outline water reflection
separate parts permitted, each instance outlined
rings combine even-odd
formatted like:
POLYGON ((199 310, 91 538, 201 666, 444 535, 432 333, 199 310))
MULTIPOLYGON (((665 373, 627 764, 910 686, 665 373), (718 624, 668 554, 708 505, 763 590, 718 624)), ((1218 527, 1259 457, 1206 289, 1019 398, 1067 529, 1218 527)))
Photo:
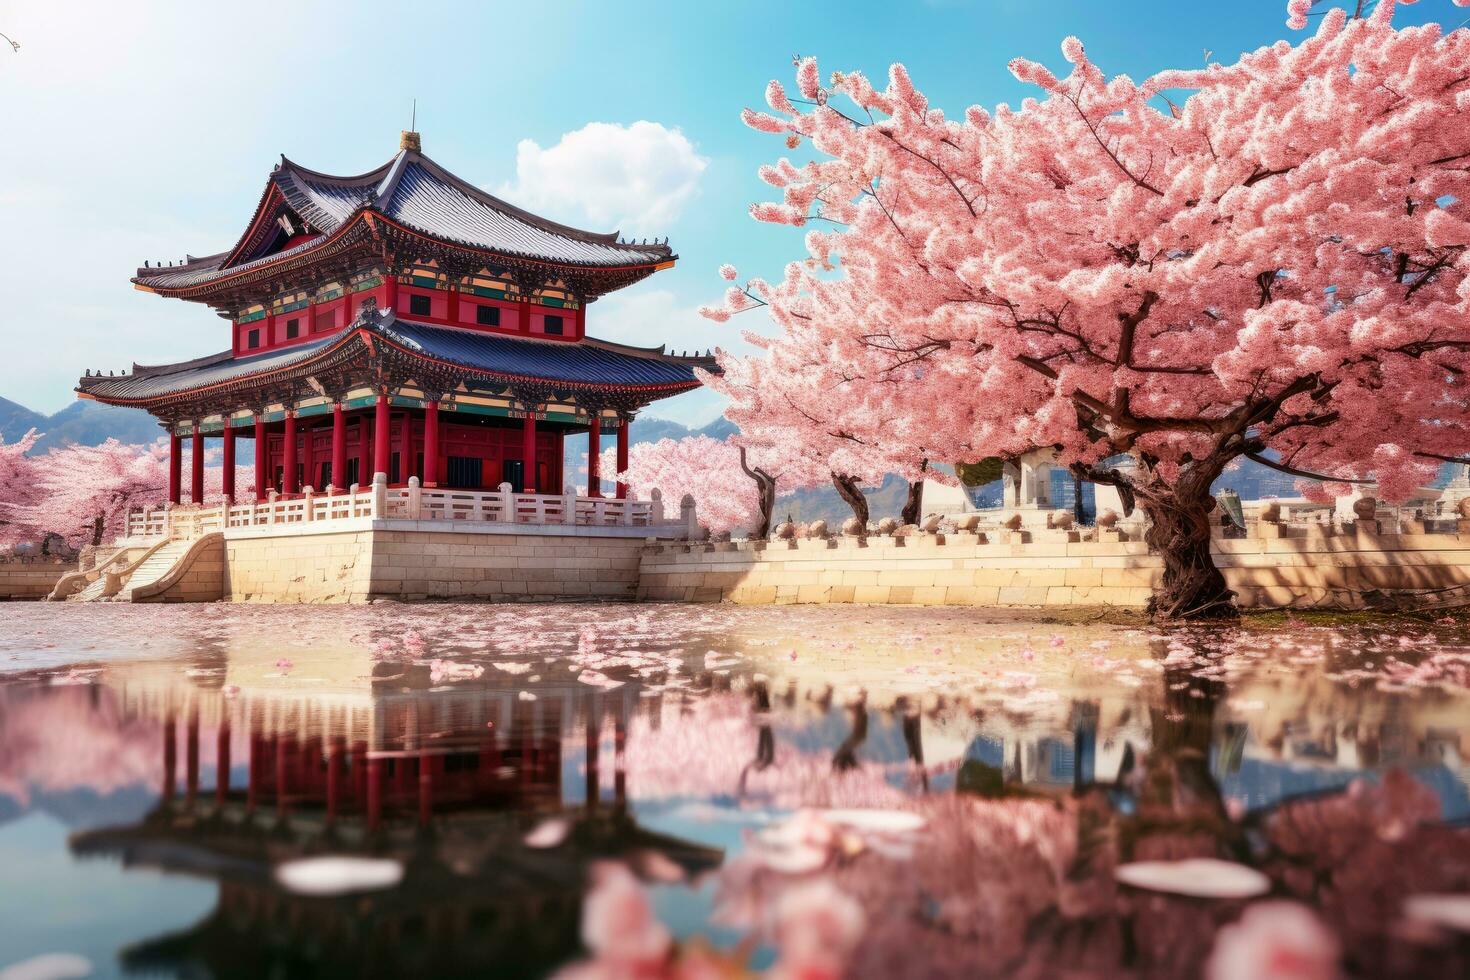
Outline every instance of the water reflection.
MULTIPOLYGON (((1078 631, 1036 661, 1032 638, 999 630, 1010 659, 910 670, 918 652, 845 674, 831 667, 854 642, 733 630, 657 649, 655 624, 590 636, 573 613, 561 632, 536 648, 509 649, 462 632, 433 651, 386 649, 376 634, 288 653, 268 636, 223 632, 189 656, 14 674, 0 689, 0 822, 45 812, 71 827, 62 857, 127 869, 80 900, 104 906, 119 941, 93 958, 99 972, 203 976, 448 975, 544 976, 581 955, 578 926, 589 866, 603 859, 624 862, 649 885, 678 936, 704 935, 724 949, 751 935, 758 967, 775 956, 770 912, 795 882, 823 875, 861 902, 867 922, 848 968, 854 975, 1195 975, 1244 902, 1180 898, 1119 886, 1112 873, 1123 862, 1210 856, 1251 865, 1270 876, 1273 895, 1310 905, 1339 939, 1346 971, 1358 975, 1465 976, 1470 950, 1463 936, 1404 919, 1404 900, 1415 893, 1470 893, 1470 769, 1465 760, 1469 700, 1454 684, 1399 689, 1354 675, 1388 641, 1370 631, 1324 631, 1297 638, 1078 631), (803 807, 916 810, 927 823, 917 842, 849 841, 796 870, 770 861, 755 839, 803 807), (324 853, 397 859, 406 871, 396 888, 331 897, 294 894, 277 881, 282 863, 324 853), (185 927, 125 900, 130 875, 209 883, 216 891, 185 927), (548 844, 534 833, 552 821, 564 829, 548 844)), ((0 939, 0 966, 48 950, 15 933, 0 939)))

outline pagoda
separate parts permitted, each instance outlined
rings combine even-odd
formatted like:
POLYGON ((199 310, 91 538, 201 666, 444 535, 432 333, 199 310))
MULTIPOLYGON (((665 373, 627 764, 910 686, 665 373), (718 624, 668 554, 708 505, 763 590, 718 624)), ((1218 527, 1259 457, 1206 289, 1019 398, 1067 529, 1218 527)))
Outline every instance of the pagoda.
POLYGON ((419 134, 405 131, 396 157, 371 172, 349 177, 320 174, 283 158, 270 175, 253 216, 236 244, 225 252, 166 265, 144 264, 132 282, 143 291, 208 304, 231 323, 230 347, 219 353, 169 365, 139 366, 122 375, 87 372, 76 389, 80 397, 148 410, 170 434, 169 502, 182 500, 181 442, 191 440, 190 501, 202 502, 205 438, 222 439, 224 494, 235 501, 236 440, 254 439, 255 484, 248 499, 295 495, 309 487, 339 491, 385 474, 388 484, 487 490, 508 483, 516 493, 563 493, 564 439, 571 433, 589 436, 588 496, 601 496, 598 450, 604 430, 615 430, 619 470, 626 466, 630 423, 643 405, 698 387, 695 367, 714 368, 708 355, 683 356, 596 339, 585 334, 588 303, 673 265, 676 257, 666 242, 632 242, 551 222, 486 193, 422 155, 419 134))

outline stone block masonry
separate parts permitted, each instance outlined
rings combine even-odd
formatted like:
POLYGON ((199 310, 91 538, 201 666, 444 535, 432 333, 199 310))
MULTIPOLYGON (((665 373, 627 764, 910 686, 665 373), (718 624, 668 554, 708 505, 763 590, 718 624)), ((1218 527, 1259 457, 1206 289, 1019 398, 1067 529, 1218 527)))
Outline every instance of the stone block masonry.
POLYGON ((78 566, 76 561, 65 562, 54 560, 35 560, 20 558, 8 558, 0 561, 0 601, 15 600, 39 600, 45 597, 65 573, 77 571, 78 566))
MULTIPOLYGON (((1161 571, 1161 561, 1142 542, 1119 540, 1084 541, 1073 531, 1038 531, 991 540, 974 533, 740 543, 647 545, 640 566, 638 598, 651 601, 728 602, 741 604, 848 603, 1033 607, 1080 605, 1143 608, 1161 571)), ((1360 608, 1372 593, 1452 589, 1470 584, 1470 534, 1380 534, 1363 528, 1340 533, 1216 540, 1216 559, 1242 608, 1360 608)))
POLYGON ((567 527, 565 533, 497 531, 461 530, 448 523, 363 519, 331 522, 330 529, 305 533, 300 525, 229 530, 225 535, 227 553, 225 595, 236 602, 360 602, 382 597, 407 600, 460 599, 503 601, 635 598, 644 539, 643 534, 607 533, 607 529, 567 527))

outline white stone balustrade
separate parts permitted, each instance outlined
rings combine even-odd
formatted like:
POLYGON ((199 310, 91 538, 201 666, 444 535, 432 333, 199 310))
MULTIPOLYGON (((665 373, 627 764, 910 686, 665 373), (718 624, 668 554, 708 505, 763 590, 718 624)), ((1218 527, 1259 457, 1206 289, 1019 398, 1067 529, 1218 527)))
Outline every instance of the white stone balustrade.
POLYGON ((279 496, 272 490, 267 501, 205 507, 183 506, 135 511, 128 515, 126 535, 130 540, 166 537, 191 539, 213 531, 334 521, 355 518, 390 519, 459 523, 647 528, 664 536, 683 535, 697 526, 692 501, 687 501, 677 520, 666 520, 657 490, 651 500, 620 499, 562 494, 515 493, 508 482, 491 491, 422 487, 415 476, 406 487, 388 488, 384 474, 380 474, 366 490, 355 484, 344 493, 330 486, 321 492, 307 486, 300 495, 279 496))

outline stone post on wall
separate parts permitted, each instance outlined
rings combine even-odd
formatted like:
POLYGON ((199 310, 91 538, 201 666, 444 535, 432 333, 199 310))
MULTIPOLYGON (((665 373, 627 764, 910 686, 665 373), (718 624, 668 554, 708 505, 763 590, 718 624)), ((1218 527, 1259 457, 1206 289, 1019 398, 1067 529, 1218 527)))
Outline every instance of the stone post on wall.
POLYGON ((574 525, 577 521, 577 495, 574 488, 566 487, 563 494, 563 520, 565 524, 574 525))
POLYGON ((688 540, 699 540, 703 535, 697 519, 695 499, 689 494, 685 494, 681 501, 681 522, 684 527, 685 535, 688 540))
POLYGON ((421 519, 422 491, 418 476, 410 476, 408 483, 408 518, 415 520, 421 519))
POLYGON ((498 486, 498 507, 504 521, 514 523, 517 519, 513 489, 509 482, 501 482, 498 486))
POLYGON ((372 486, 372 494, 371 517, 375 519, 385 518, 388 512, 387 499, 387 473, 381 471, 374 474, 372 486))
POLYGON ((650 501, 651 505, 650 516, 650 524, 659 524, 663 523, 665 519, 665 515, 661 491, 654 487, 650 492, 650 501))
POLYGON ((302 495, 303 507, 302 518, 303 522, 309 522, 313 520, 313 512, 314 488, 308 485, 303 488, 302 495))

